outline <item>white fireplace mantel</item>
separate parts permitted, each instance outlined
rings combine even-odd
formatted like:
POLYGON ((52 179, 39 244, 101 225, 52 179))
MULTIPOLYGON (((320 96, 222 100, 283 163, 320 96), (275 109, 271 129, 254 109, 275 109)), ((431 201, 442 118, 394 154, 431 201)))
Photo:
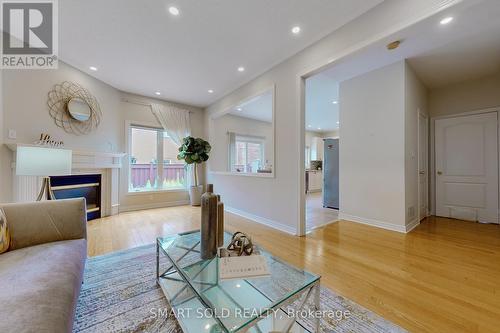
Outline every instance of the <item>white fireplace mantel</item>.
MULTIPOLYGON (((120 169, 122 166, 122 159, 127 153, 115 152, 107 152, 89 151, 74 149, 67 147, 63 147, 60 149, 67 149, 72 150, 72 169, 112 169, 116 168, 120 169)), ((14 144, 6 144, 7 147, 14 152, 17 151, 17 147, 23 146, 36 147, 40 147, 44 148, 46 146, 39 146, 31 144, 21 144, 18 143, 14 144)))
MULTIPOLYGON (((63 149, 68 149, 72 150, 72 174, 102 174, 101 195, 101 200, 102 216, 114 215, 118 213, 119 209, 119 183, 120 170, 122 167, 122 159, 127 153, 115 152, 103 152, 79 150, 74 150, 69 147, 63 147, 63 149)), ((39 191, 41 182, 40 177, 30 176, 15 176, 15 155, 14 153, 14 161, 12 164, 14 179, 13 185, 14 201, 33 201, 39 191)), ((29 144, 23 144, 18 143, 14 144, 5 144, 11 151, 16 152, 18 147, 22 146, 39 147, 45 147, 29 144)))

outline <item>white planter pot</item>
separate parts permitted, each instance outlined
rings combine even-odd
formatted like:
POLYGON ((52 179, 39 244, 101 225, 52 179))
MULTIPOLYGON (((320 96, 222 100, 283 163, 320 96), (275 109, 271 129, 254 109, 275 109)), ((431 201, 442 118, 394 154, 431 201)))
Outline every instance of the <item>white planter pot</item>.
POLYGON ((190 195, 190 202, 192 206, 200 206, 201 204, 201 195, 203 194, 203 190, 204 186, 202 185, 198 185, 200 186, 191 186, 190 189, 189 193, 190 195))

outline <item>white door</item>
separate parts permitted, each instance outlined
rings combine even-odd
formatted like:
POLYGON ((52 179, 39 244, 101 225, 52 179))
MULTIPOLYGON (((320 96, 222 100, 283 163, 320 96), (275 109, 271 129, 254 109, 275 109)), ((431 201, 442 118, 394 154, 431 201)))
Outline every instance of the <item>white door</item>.
POLYGON ((436 120, 435 126, 436 188, 436 215, 441 216, 488 223, 498 223, 498 137, 497 112, 436 120))
POLYGON ((419 185, 418 190, 419 216, 420 221, 428 215, 428 119, 423 115, 419 113, 418 132, 418 159, 419 185))

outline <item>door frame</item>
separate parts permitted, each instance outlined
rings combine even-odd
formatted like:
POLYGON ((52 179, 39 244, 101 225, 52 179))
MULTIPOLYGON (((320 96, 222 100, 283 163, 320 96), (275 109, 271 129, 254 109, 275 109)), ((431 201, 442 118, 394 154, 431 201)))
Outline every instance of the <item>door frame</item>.
MULTIPOLYGON (((296 88, 296 101, 299 108, 296 118, 298 127, 294 130, 299 133, 299 137, 297 150, 298 164, 298 171, 297 176, 299 180, 297 189, 298 193, 298 214, 296 230, 297 236, 306 236, 306 215, 305 176, 305 80, 308 78, 342 62, 346 58, 352 56, 365 49, 371 45, 403 30, 434 15, 454 6, 463 0, 449 0, 435 5, 425 11, 410 17, 402 22, 388 27, 384 32, 360 41, 346 49, 338 50, 326 58, 314 63, 300 71, 296 78, 295 86, 296 88)), ((342 213, 341 207, 339 207, 339 218, 342 213)), ((341 128, 339 128, 339 138, 341 135, 341 128)), ((339 139, 339 147, 341 142, 339 139)), ((339 166, 340 171, 342 166, 339 166)))
POLYGON ((428 217, 430 212, 429 193, 429 180, 430 176, 429 157, 429 119, 428 115, 424 113, 419 109, 418 112, 417 138, 417 146, 418 144, 417 153, 417 165, 418 163, 417 172, 417 177, 418 181, 417 184, 418 194, 417 203, 418 201, 417 210, 418 222, 420 223, 423 218, 428 217), (427 174, 426 179, 424 191, 428 192, 427 193, 427 205, 426 209, 425 216, 421 216, 420 212, 421 200, 420 191, 421 193, 420 178, 420 153, 421 149, 420 140, 420 116, 425 120, 426 128, 425 139, 426 137, 426 146, 427 166, 426 170, 427 174))
MULTIPOLYGON (((436 186, 437 186, 435 174, 436 170, 435 139, 435 121, 441 119, 457 118, 459 117, 483 114, 495 112, 497 113, 497 133, 499 133, 497 136, 499 154, 498 155, 498 170, 497 170, 499 182, 500 184, 500 113, 500 106, 496 106, 498 107, 487 108, 447 115, 431 117, 430 138, 430 176, 428 180, 430 183, 430 215, 436 215, 436 186)), ((500 185, 499 188, 499 193, 498 197, 499 203, 498 207, 499 207, 497 214, 500 221, 500 185)))

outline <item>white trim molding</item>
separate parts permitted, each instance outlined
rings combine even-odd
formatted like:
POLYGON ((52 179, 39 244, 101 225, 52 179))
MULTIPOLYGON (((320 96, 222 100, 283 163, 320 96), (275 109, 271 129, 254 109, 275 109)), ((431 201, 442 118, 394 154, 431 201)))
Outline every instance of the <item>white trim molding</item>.
MULTIPOLYGON (((61 147, 61 149, 67 149, 72 151, 72 169, 118 169, 122 168, 122 158, 127 154, 122 152, 112 152, 90 151, 75 149, 70 148, 72 147, 61 147)), ((16 152, 18 147, 36 147, 45 148, 45 146, 41 146, 30 144, 25 144, 16 143, 12 144, 5 144, 12 152, 16 152)), ((12 167, 16 167, 14 163, 12 167)))
POLYGON ((410 232, 418 226, 420 225, 420 221, 417 219, 415 219, 406 224, 405 230, 406 228, 405 232, 408 233, 410 232))
POLYGON ((251 220, 255 222, 278 230, 292 235, 296 235, 296 228, 293 226, 288 226, 272 220, 252 214, 229 206, 225 206, 225 211, 245 218, 251 220))
POLYGON ((344 220, 371 226, 381 228, 392 231, 403 233, 407 233, 407 227, 402 225, 397 225, 390 223, 373 219, 365 218, 347 214, 340 212, 339 215, 339 220, 344 220))
POLYGON ((164 208, 179 206, 189 205, 191 201, 187 200, 180 200, 182 201, 177 201, 165 202, 146 204, 138 205, 134 205, 120 206, 119 210, 121 212, 119 213, 134 211, 151 209, 164 208))

